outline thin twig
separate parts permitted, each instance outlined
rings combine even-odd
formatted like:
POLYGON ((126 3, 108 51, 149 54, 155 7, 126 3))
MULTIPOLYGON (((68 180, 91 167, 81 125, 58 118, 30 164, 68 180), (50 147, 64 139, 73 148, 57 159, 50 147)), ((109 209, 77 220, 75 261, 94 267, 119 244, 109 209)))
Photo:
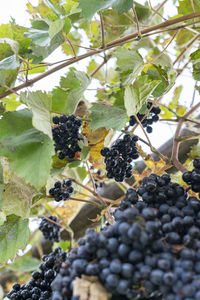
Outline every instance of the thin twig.
POLYGON ((187 170, 180 162, 178 158, 178 154, 179 150, 180 142, 178 139, 180 135, 181 131, 181 129, 186 118, 188 118, 194 111, 200 107, 200 102, 199 102, 192 108, 182 117, 179 119, 178 126, 177 126, 174 138, 172 152, 172 157, 171 159, 175 167, 182 172, 184 172, 187 170))
POLYGON ((140 29, 138 17, 134 6, 133 5, 132 10, 133 12, 135 17, 137 29, 138 37, 141 38, 142 36, 140 29))
POLYGON ((168 0, 164 0, 155 11, 153 15, 152 14, 152 18, 156 15, 165 4, 168 0))
POLYGON ((88 162, 86 160, 86 165, 88 170, 89 176, 91 180, 93 188, 93 189, 94 193, 93 191, 94 195, 96 192, 95 184, 93 176, 92 176, 88 162))
POLYGON ((148 142, 150 148, 152 152, 156 153, 161 159, 168 163, 169 161, 170 160, 166 157, 156 149, 152 146, 151 142, 146 132, 139 119, 137 116, 138 115, 134 115, 136 119, 144 134, 148 142))
POLYGON ((160 9, 158 8, 157 10, 153 8, 151 4, 151 0, 149 0, 149 3, 150 9, 154 12, 154 16, 153 14, 152 18, 156 15, 157 15, 163 19, 164 20, 165 20, 167 19, 163 17, 159 12, 159 11, 161 8, 160 9))
MULTIPOLYGON (((73 64, 86 58, 102 52, 128 42, 138 37, 138 33, 136 32, 117 39, 109 43, 107 43, 106 47, 104 49, 92 50, 82 55, 75 57, 77 58, 72 58, 49 70, 24 83, 17 86, 13 88, 13 91, 18 91, 22 89, 30 86, 44 78, 68 66, 73 64)), ((142 36, 145 34, 152 32, 159 29, 168 27, 178 23, 192 19, 198 17, 200 17, 200 12, 190 14, 186 15, 173 19, 168 20, 159 24, 151 26, 142 30, 141 31, 142 36)), ((0 95, 0 99, 1 99, 13 93, 9 90, 0 95)))
POLYGON ((85 199, 82 199, 71 197, 68 199, 80 202, 84 202, 95 206, 99 208, 102 208, 100 207, 102 206, 97 203, 93 201, 85 199))
POLYGON ((103 12, 99 11, 100 20, 101 28, 101 47, 104 48, 105 48, 105 36, 104 25, 102 13, 103 12))
POLYGON ((43 218, 52 223, 64 229, 65 229, 65 227, 59 223, 58 223, 51 219, 46 216, 42 216, 43 218))
POLYGON ((109 56, 105 57, 104 61, 94 70, 91 72, 90 76, 92 77, 105 65, 112 56, 113 55, 107 55, 109 56))
POLYGON ((6 85, 4 85, 4 87, 13 93, 19 96, 19 95, 15 90, 14 88, 11 88, 6 85))
POLYGON ((190 104, 190 107, 192 107, 194 103, 195 100, 196 90, 195 86, 197 85, 197 81, 196 80, 194 87, 193 95, 192 96, 192 100, 190 104))
POLYGON ((176 59, 173 64, 174 65, 179 61, 180 61, 182 57, 183 57, 185 53, 193 44, 200 36, 200 34, 198 34, 194 37, 193 38, 188 44, 181 52, 176 59))
MULTIPOLYGON (((169 28, 162 30, 158 30, 154 32, 152 32, 148 34, 143 34, 143 38, 146 37, 153 36, 151 35, 159 34, 164 32, 168 32, 181 29, 187 29, 193 32, 194 32, 194 30, 188 26, 194 25, 198 23, 200 23, 200 20, 193 22, 188 25, 189 24, 185 24, 177 26, 170 28, 169 28)), ((198 34, 198 33, 196 30, 195 33, 198 34)))
POLYGON ((66 39, 70 46, 72 50, 73 54, 76 59, 77 56, 75 50, 70 40, 64 32, 63 30, 62 33, 65 39, 66 39))
POLYGON ((173 41, 178 33, 178 31, 176 31, 172 38, 171 38, 169 42, 159 54, 150 61, 148 62, 151 63, 152 63, 156 61, 164 52, 170 45, 173 41))
POLYGON ((68 179, 74 182, 74 183, 80 186, 84 189, 88 191, 92 194, 95 192, 93 191, 88 187, 85 185, 84 185, 76 180, 77 179, 71 178, 68 179))

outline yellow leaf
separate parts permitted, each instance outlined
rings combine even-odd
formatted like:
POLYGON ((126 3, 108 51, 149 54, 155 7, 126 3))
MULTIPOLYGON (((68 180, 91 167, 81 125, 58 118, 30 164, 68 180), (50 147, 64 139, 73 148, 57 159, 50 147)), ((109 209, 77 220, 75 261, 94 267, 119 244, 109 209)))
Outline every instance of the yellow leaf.
POLYGON ((101 150, 104 146, 104 141, 101 142, 95 145, 90 148, 90 153, 89 160, 92 164, 94 168, 100 169, 104 167, 104 159, 100 152, 101 150))
POLYGON ((176 111, 177 115, 181 117, 184 116, 187 111, 187 110, 184 106, 180 105, 178 105, 176 109, 176 111))
POLYGON ((90 126, 86 123, 84 126, 82 133, 86 137, 88 141, 88 145, 91 146, 96 144, 102 141, 104 141, 105 137, 107 136, 108 132, 105 127, 101 127, 94 131, 92 130, 90 126))
MULTIPOLYGON (((80 202, 72 200, 69 200, 65 202, 64 206, 60 207, 56 207, 55 211, 55 215, 61 216, 65 224, 70 225, 70 224, 76 216, 78 214, 85 203, 84 202, 80 202)), ((81 194, 79 198, 84 198, 84 196, 81 197, 81 194)), ((79 195, 75 197, 78 198, 79 195)), ((61 222, 62 224, 62 220, 60 220, 61 222)))
POLYGON ((104 143, 105 139, 109 132, 105 127, 98 128, 97 130, 93 131, 92 130, 90 126, 86 123, 84 126, 83 131, 83 135, 87 138, 88 142, 88 144, 91 148, 90 149, 90 153, 89 160, 92 164, 94 168, 96 168, 100 169, 104 167, 104 159, 100 153, 100 150, 104 147, 104 143))
POLYGON ((164 114, 163 112, 159 115, 164 119, 170 119, 174 117, 174 114, 165 107, 162 106, 162 111, 164 111, 164 114))

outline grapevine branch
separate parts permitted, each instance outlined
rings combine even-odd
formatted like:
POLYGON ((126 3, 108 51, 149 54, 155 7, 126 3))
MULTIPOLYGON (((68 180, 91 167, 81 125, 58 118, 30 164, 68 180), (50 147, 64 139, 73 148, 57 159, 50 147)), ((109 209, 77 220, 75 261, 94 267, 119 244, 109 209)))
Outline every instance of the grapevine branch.
MULTIPOLYGON (((101 48, 89 51, 86 53, 82 55, 75 57, 74 57, 47 71, 41 74, 30 80, 28 80, 22 84, 19 85, 12 89, 12 91, 9 90, 5 92, 0 95, 0 99, 1 99, 11 94, 15 91, 16 92, 24 88, 31 86, 35 83, 48 76, 66 67, 84 59, 100 53, 118 46, 122 44, 130 41, 138 37, 138 32, 134 32, 136 33, 133 33, 117 39, 113 41, 108 43, 105 48, 101 48)), ((146 34, 162 28, 166 28, 166 27, 174 25, 181 22, 193 19, 197 17, 200 17, 200 12, 199 12, 189 14, 173 19, 171 19, 156 25, 141 30, 141 35, 146 34)))
POLYGON ((187 171, 187 170, 180 162, 178 158, 179 149, 180 143, 180 134, 183 124, 188 117, 196 110, 200 107, 200 102, 198 102, 195 106, 190 109, 184 116, 179 119, 178 126, 177 126, 174 138, 173 146, 172 151, 172 159, 171 159, 173 163, 176 168, 183 172, 187 171))

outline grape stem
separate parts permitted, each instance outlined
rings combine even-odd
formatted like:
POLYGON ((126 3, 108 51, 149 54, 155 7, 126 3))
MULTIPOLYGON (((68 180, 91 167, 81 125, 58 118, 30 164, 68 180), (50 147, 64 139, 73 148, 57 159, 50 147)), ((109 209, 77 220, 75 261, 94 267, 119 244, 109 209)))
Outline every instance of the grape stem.
POLYGON ((70 40, 64 32, 63 30, 62 33, 62 34, 69 44, 72 50, 74 57, 75 59, 77 56, 75 50, 70 40))
POLYGON ((43 218, 52 223, 62 228, 63 229, 65 229, 65 227, 61 225, 61 224, 56 222, 52 220, 46 216, 42 216, 43 218))
POLYGON ((133 5, 132 10, 134 14, 135 19, 137 28, 138 38, 141 39, 142 37, 142 35, 140 29, 138 17, 134 6, 133 5))
POLYGON ((178 157, 180 142, 180 140, 179 140, 182 127, 186 119, 196 110, 200 107, 200 102, 199 102, 189 110, 184 116, 180 118, 178 123, 174 137, 172 152, 172 155, 171 160, 175 167, 182 172, 188 171, 187 170, 180 162, 178 157))
POLYGON ((105 36, 104 25, 102 13, 103 12, 99 11, 100 20, 101 26, 101 42, 102 46, 100 47, 105 48, 105 36))
POLYGON ((148 146, 150 147, 151 151, 155 153, 164 161, 168 164, 169 164, 169 159, 165 156, 152 146, 151 142, 146 132, 139 119, 137 116, 138 115, 134 115, 136 119, 144 134, 148 142, 148 146))
POLYGON ((71 197, 68 199, 80 202, 84 202, 95 206, 99 208, 102 208, 100 207, 102 206, 97 203, 93 201, 86 199, 82 199, 71 197))

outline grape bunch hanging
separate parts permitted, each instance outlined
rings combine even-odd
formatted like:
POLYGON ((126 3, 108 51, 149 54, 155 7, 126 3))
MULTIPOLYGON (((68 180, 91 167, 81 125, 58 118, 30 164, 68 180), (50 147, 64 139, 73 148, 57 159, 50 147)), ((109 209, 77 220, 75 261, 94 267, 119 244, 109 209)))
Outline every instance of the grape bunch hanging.
POLYGON ((55 143, 55 151, 56 151, 59 158, 59 159, 63 159, 67 157, 71 159, 75 157, 76 153, 81 151, 81 149, 78 144, 78 142, 82 139, 80 135, 79 130, 82 124, 82 121, 73 115, 68 116, 62 115, 60 117, 56 116, 54 116, 52 120, 53 122, 56 126, 52 129, 53 139, 55 143))
POLYGON ((45 239, 48 240, 56 242, 60 242, 61 236, 60 238, 60 234, 61 226, 57 225, 58 224, 60 223, 57 217, 52 215, 48 216, 48 219, 47 219, 43 217, 41 221, 39 226, 39 230, 42 232, 45 239), (50 220, 54 221, 55 223, 51 222, 50 220), (56 222, 57 224, 55 224, 56 222))
POLYGON ((104 161, 105 161, 107 173, 107 177, 110 178, 114 178, 116 182, 121 182, 126 178, 130 178, 132 175, 132 167, 131 163, 133 159, 137 159, 139 156, 138 150, 136 146, 136 142, 138 141, 138 137, 136 136, 132 136, 128 134, 124 135, 123 139, 117 139, 110 149, 106 147, 102 148, 101 151, 101 155, 105 157, 104 161))
POLYGON ((58 202, 63 201, 61 200, 66 200, 70 198, 70 194, 72 194, 74 190, 74 188, 72 186, 72 181, 68 179, 68 180, 63 181, 63 183, 62 183, 59 181, 55 182, 54 187, 49 190, 49 194, 53 197, 54 197, 55 201, 58 202))
POLYGON ((200 300, 200 287, 199 283, 200 275, 200 201, 194 197, 189 197, 187 192, 178 184, 171 182, 171 177, 165 174, 161 176, 152 173, 150 176, 143 179, 141 185, 137 190, 131 189, 127 191, 125 199, 121 201, 120 206, 115 212, 115 224, 106 226, 98 233, 91 229, 87 230, 86 237, 79 240, 77 248, 72 249, 67 258, 65 266, 61 267, 60 274, 55 279, 52 285, 53 293, 52 300, 72 299, 72 288, 74 279, 82 275, 97 276, 106 290, 112 294, 111 300, 142 300, 146 299, 161 300, 200 300))
POLYGON ((194 169, 192 171, 188 171, 184 172, 183 176, 182 177, 185 182, 189 185, 191 186, 192 191, 200 193, 200 159, 195 159, 193 162, 194 169))
MULTIPOLYGON (((160 114, 161 110, 159 107, 154 106, 151 110, 149 114, 147 115, 143 121, 141 120, 144 118, 145 114, 143 114, 137 113, 137 116, 139 120, 140 120, 142 125, 146 130, 149 134, 150 133, 154 130, 153 129, 151 125, 159 120, 159 116, 158 115, 160 114)), ((130 116, 129 126, 133 126, 137 124, 137 120, 136 120, 135 116, 130 116)), ((150 102, 147 103, 147 108, 149 109, 151 108, 153 104, 150 102)))
MULTIPOLYGON (((114 211, 115 224, 106 226, 99 232, 88 228, 85 238, 78 239, 78 246, 65 253, 65 258, 61 252, 61 258, 55 259, 61 263, 64 257, 64 263, 55 268, 55 261, 51 261, 52 255, 46 257, 40 267, 41 272, 34 272, 28 284, 21 286, 16 283, 8 295, 8 299, 35 299, 68 300, 79 299, 79 297, 73 294, 73 283, 76 278, 83 275, 90 276, 96 276, 100 282, 111 295, 110 300, 196 300, 200 300, 200 201, 195 197, 190 197, 185 189, 177 183, 172 183, 169 175, 165 174, 161 176, 153 174, 144 178, 137 189, 128 189, 124 198, 120 203, 119 208, 114 211)), ((200 160, 194 160, 194 167, 199 170, 200 160)))
POLYGON ((20 285, 18 282, 14 284, 11 291, 7 294, 7 298, 13 300, 20 300, 24 299, 31 300, 50 300, 52 295, 51 283, 59 272, 61 265, 66 259, 66 253, 60 248, 56 248, 53 252, 49 254, 42 257, 43 262, 39 266, 40 271, 35 271, 32 273, 32 277, 27 284, 20 285))

